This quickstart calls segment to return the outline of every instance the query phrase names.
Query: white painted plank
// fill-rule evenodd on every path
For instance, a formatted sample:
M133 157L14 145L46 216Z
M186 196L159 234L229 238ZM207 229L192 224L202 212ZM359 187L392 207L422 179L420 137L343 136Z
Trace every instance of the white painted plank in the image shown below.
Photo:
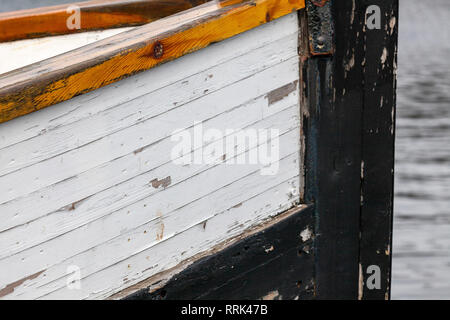
M243 87L246 83L237 84L236 82L287 59L292 58L295 53L294 49L297 45L297 34L287 37L220 65L210 69L207 74L200 73L154 92L128 102L118 107L62 127L56 128L50 132L9 147L0 150L0 177L7 174L57 156L80 147L114 133L176 109L178 109L177 114L192 112L186 104L207 94L214 94L215 100L220 95L233 91L238 96L246 92ZM261 86L253 87L261 92L268 92ZM219 90L227 86L226 91ZM90 104L84 107L89 108ZM200 108L195 105L196 109Z
M14 296L22 298L34 298L52 291L59 286L64 286L67 268L74 265L79 266L83 277L98 272L135 254L139 251L153 247L161 241L175 236L183 230L188 229L230 209L229 205L234 203L233 207L239 207L241 203L270 189L287 180L291 181L290 187L284 190L286 194L290 194L293 201L298 200L298 178L292 178L293 173L298 172L299 166L296 154L292 154L281 160L279 174L262 179L259 172L257 171L198 200L166 214L153 220L98 246L94 249L85 251L54 266L47 269L42 277L34 279L21 289L16 290ZM159 239L162 225L164 227L163 239ZM245 194L240 190L250 190ZM99 260L99 251L101 255Z
M165 120L149 119L78 148L4 176L0 177L0 204L69 178L102 164L132 152L144 146L157 141L178 128L182 128L196 120L203 120L192 112L184 112L185 108L176 108L162 115ZM289 79L286 83L292 81L293 72L298 69L298 58L295 57L279 64L264 74L267 78L263 81L275 81L279 78ZM203 101L210 99L210 108L204 109L205 117L208 116L207 112L213 113L216 109L222 106L221 101L230 99L238 94L230 93L226 94L221 91L204 96ZM257 72L253 67L260 64L256 62L252 63L249 61L249 65L243 69L250 72L242 72L248 76ZM239 68L232 71L239 73ZM240 86L241 91L246 89ZM26 179L27 185L23 183Z
M32 194L1 204L0 209L2 217L0 221L0 230L3 231L36 219L51 212L78 202L95 193L125 181L165 163L170 161L169 154L165 151L174 144L170 141L170 134L177 129L190 126L199 119L210 119L204 124L215 126L220 128L227 123L220 120L220 115L228 117L234 115L232 122L234 128L238 129L250 124L283 108L294 104L298 99L298 95L295 91L276 105L269 105L265 94L261 95L262 92L269 92L295 80L298 68L296 62L293 60L249 78L242 82L224 89L221 96L213 94L207 96L181 108L170 112L163 118L156 118L143 129L134 131L140 138L143 133L151 131L152 135L144 136L142 140L134 138L130 135L130 144L135 144L133 148L127 148L133 151L122 157L114 155L109 157L115 160L82 173L74 177L38 190ZM239 103L251 101L257 97L250 105L260 111L249 114L244 105L237 109ZM160 141L136 154L133 152L156 141ZM268 76L275 72L281 76L264 81ZM89 152L77 157L83 159L89 156ZM120 142L125 140L117 134ZM95 147L90 147L89 151L94 152ZM48 172L42 169L37 174ZM20 181L16 181L16 185L21 186ZM182 118L178 123L173 120ZM230 97L223 100L223 95ZM112 174L120 171L120 175ZM62 174L66 171L59 169ZM6 181L1 177L0 182ZM58 163L54 166L63 166ZM108 140L113 141L113 137Z
M166 151L167 163L125 182L86 198L73 206L69 205L63 210L44 215L42 218L33 220L29 223L0 233L0 258L5 257L59 236L64 233L100 218L112 211L117 210L158 191L148 187L150 181L156 178L163 179L170 176L173 183L183 181L205 169L205 166L198 168L194 166L184 168L170 161L170 152ZM298 127L298 109L294 106L263 121L249 125L252 129L267 128L277 128L281 130L285 130ZM239 108L227 118L221 118L216 121L205 124L205 130L211 128L221 129L234 121L225 121L239 115ZM165 150L170 150L170 143ZM246 109L252 110L247 104ZM255 102L252 106L259 106ZM114 170L109 173L114 175ZM255 112L258 116L261 112ZM30 236L24 237L24 233ZM226 125L220 124L221 121Z
M133 29L133 27L122 28L85 32L67 35L45 37L36 39L29 39L0 43L0 61L7 61L9 62L0 64L0 74L8 72L58 55L89 44L115 35L119 33Z
M198 253L208 250L212 246L240 234L250 227L256 225L269 218L292 207L295 202L285 191L291 187L295 178L261 195L243 203L241 207L220 215L215 216L208 220L206 229L203 229L203 224L199 224L181 233L176 237L163 241L158 248L158 252L154 253L152 248L141 252L104 270L100 273L96 273L84 279L80 290L69 290L66 286L43 297L45 299L98 299L105 298L131 285L147 278L160 271L166 270L175 266L183 260ZM151 264L147 258L154 259Z
M42 270L69 257L94 247L99 244L150 221L158 219L157 212L167 213L184 206L196 199L200 199L214 190L217 190L260 169L259 165L220 165L212 167L208 165L192 165L191 168L170 163L160 175L149 174L138 177L137 181L132 181L117 193L117 197L124 197L124 192L131 195L132 200L123 207L115 208L116 198L107 193L95 197L91 202L91 206L75 208L72 213L60 212L53 216L44 217L43 224L39 221L33 222L23 228L11 229L15 232L1 239L0 244L4 241L13 246L18 241L24 241L30 249L14 254L19 250L11 250L4 256L12 255L0 260L0 269L9 265L16 265L14 269L5 274L0 274L0 286L13 282ZM289 109L277 119L272 118L271 126L280 130L280 158L295 152L299 153L298 140L298 123L297 106ZM173 176L172 185L160 192L156 192L148 183L156 177L164 178L169 175ZM60 234L61 230L51 237L55 227L66 224L66 233ZM46 242L39 244L40 233L46 233ZM189 170L192 175L189 179L182 176L184 170ZM30 236L31 241L25 238L25 234ZM291 175L295 175L299 171L294 171ZM107 201L106 205L100 200ZM182 175L178 180L177 175ZM34 223L38 223L35 229ZM71 225L72 220L75 225ZM72 245L77 242L77 246Z
M164 225L164 236L162 240L166 241L199 224L206 222L205 228L208 227L208 220L218 215L224 214L243 205L249 199L259 196L263 193L267 195L267 191L276 188L282 192L282 197L287 196L293 202L298 201L298 177L292 177L293 173L298 172L299 168L297 154L292 154L280 161L280 175L271 176L266 179L262 179L258 171L254 173L220 189L213 193L199 200L182 207L174 212L140 226L130 232L121 235L92 249L86 251L49 268L39 277L30 281L22 287L15 290L14 295L9 297L33 299L48 294L65 286L67 279L67 269L71 266L79 266L83 278L95 274L140 252L152 248L151 258L147 259L150 266L153 266L158 256L165 256L159 247L162 241L157 239ZM236 228L240 229L237 223L229 219L230 233ZM164 265L153 269L154 274L163 270ZM181 255L182 251L178 251L181 256L190 257L188 251ZM250 190L243 194L242 190ZM285 186L280 188L280 182ZM230 203L236 204L231 208ZM277 203L271 210L276 209Z
M295 13L286 16L234 37L210 46L206 49L195 52L153 69L148 72L144 72L134 76L130 79L113 84L64 102L52 107L44 109L26 116L21 117L0 125L0 150L6 147L45 133L54 129L93 115L113 107L121 105L129 101L177 82L195 74L202 73L208 74L208 69L221 64L290 35L297 33L297 17ZM123 90L117 91L118 86Z

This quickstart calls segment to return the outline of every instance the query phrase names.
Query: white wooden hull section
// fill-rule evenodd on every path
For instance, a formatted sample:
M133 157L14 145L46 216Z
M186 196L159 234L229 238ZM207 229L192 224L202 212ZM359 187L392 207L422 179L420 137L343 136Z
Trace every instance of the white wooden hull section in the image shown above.
M8 72L58 55L84 46L126 31L132 29L131 26L126 28L120 28L98 31L85 32L67 35L56 36L33 39L19 40L10 42L0 43L0 61L3 61L0 65L0 74Z
M299 201L300 143L298 45L298 21L295 13L245 33L161 66L76 98L0 125L0 278L0 299L97 299L106 298L143 280L174 267L191 258L241 234L246 230L291 207ZM171 151L176 143L170 139L174 131L183 128L192 134L194 122L201 121L204 129L279 129L279 169L275 175L261 175L261 165L249 164L233 165L225 164L226 154L214 155L220 163L180 165L171 160ZM68 286L68 280L73 279L73 267L78 268L81 280L79 289ZM294 88L281 96L277 96L281 88ZM242 146L247 155L252 147ZM277 99L271 99L271 93L275 93Z

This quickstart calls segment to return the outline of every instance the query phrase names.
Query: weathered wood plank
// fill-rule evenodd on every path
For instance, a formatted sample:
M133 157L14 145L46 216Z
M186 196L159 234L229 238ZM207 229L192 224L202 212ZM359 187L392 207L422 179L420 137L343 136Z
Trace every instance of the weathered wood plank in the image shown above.
M293 181L289 181L243 203L240 207L232 209L225 214L217 215L181 233L175 238L171 238L161 243L158 249L159 255L149 249L138 253L138 254L111 266L106 269L88 276L85 280L86 288L75 293L67 289L64 282L63 287L43 297L46 299L72 297L86 299L105 298L123 289L155 274L159 266L159 271L167 270L175 266L184 259L189 257L214 248L213 244L218 244L226 240L242 234L247 229L273 217L277 214L292 208L296 202L288 194L283 192L292 185ZM146 258L151 256L155 257L155 263L151 264ZM160 261L166 256L175 258L167 261ZM204 228L204 222L206 222L206 228Z
M92 195L159 167L170 161L170 154L164 151L171 147L172 143L168 137L157 144L152 145L110 162L82 173L71 179L67 179L56 184L37 191L31 194L14 200L1 205L2 217L0 226L2 231L38 218L65 207L69 207L73 204L86 199ZM256 125L255 121L261 118L253 116L242 117L242 111L246 106L256 111L265 112L262 108L255 107L255 103L263 102L263 98L254 101L248 105L243 105L235 110L228 117L216 117L203 123L205 128L214 127L223 128L223 120L232 116L234 120L234 128L245 128L251 125ZM292 94L286 98L285 103L277 105L278 109L290 106L295 104L296 94ZM112 175L111 172L121 172L121 175ZM192 128L188 128L189 132L192 132Z
M61 236L82 226L94 232L94 227L87 224L95 221L99 228L103 229L107 220L111 219L118 223L115 217L124 215L133 208L145 207L150 211L157 211L159 205L168 208L174 206L180 201L187 201L198 198L200 196L193 196L191 192L183 192L183 184L194 184L192 187L184 186L188 190L194 188L193 192L199 192L209 185L201 182L202 176L208 173L202 173L210 167L206 164L201 166L196 165L185 167L175 164L168 159L167 164L145 173L120 185L109 188L94 195L68 205L66 207L35 220L0 233L0 257L4 258L15 254L30 247L37 251L37 244L47 247L50 240L55 239L54 242L59 246L63 240ZM295 117L295 106L269 119L273 122L266 121L260 126L255 124L251 127L262 128L270 128L270 124L279 128L281 134L298 126L298 121ZM259 165L242 165L232 166L226 165L224 169L212 168L216 170L225 170L228 179L232 179L243 172L250 173L244 170L257 170ZM163 179L170 176L171 185L178 185L174 189L170 188L160 194L161 189L153 187L150 182L156 179ZM118 228L122 229L125 223L120 223L115 227L111 226L109 230L96 233L95 238L104 239L108 233ZM55 252L52 257L47 251L48 259L53 259L61 254L65 255L69 251L65 250L59 253ZM295 146L295 134L291 132L289 141ZM103 177L91 177L91 183L99 181ZM289 146L283 144L281 139L280 149L285 148L289 151ZM218 183L220 174L217 173L216 181L210 181L214 185ZM146 203L148 196L154 196L151 203ZM175 192L174 199L171 203L169 195ZM195 188L195 180L200 186ZM132 223L138 222L136 216ZM109 172L110 176L118 173ZM66 192L70 192L70 185ZM222 117L221 121L228 120ZM280 150L280 155L285 151ZM231 174L228 170L234 170ZM222 154L216 157L221 158ZM111 213L116 213L110 217ZM179 193L183 194L182 198Z
M27 283L22 290L18 290L14 296L35 297L52 292L56 289L65 286L67 266L75 265L79 266L84 277L97 273L101 273L103 269L128 258L133 255L139 250L152 248L152 257L147 259L150 267L155 259L162 259L155 256L160 255L166 262L171 263L161 250L161 240L166 241L189 229L198 225L208 225L208 220L218 215L224 214L237 208L228 207L220 198L232 200L236 203L233 207L239 207L249 199L253 197L262 198L262 193L271 198L271 190L275 188L287 194L286 191L296 187L298 178L292 177L292 172L287 171L299 166L294 163L295 157L291 156L282 160L280 166L284 165L287 167L280 170L280 176L274 176L262 182L257 171L247 178L238 180L232 185L228 185L203 198L159 219L145 223L135 229L102 243L95 247L77 254L46 268L45 276ZM228 225L232 233L243 226L231 219ZM180 248L177 260L187 257L184 249ZM153 274L164 271L165 266L161 265L157 269L153 270ZM240 187L250 188L249 194L242 193ZM162 225L164 225L164 231L163 238L158 240ZM98 252L102 252L100 260ZM297 199L291 196L293 202ZM273 209L279 205L272 205ZM186 215L186 219L180 219ZM37 260L37 256L31 260Z
M55 113L44 110L9 122L4 126L16 129L19 137L7 138L0 157L3 170L0 176L0 188L6 188L0 206L2 214L0 235L0 268L8 271L0 276L0 290L3 299L18 298L105 298L138 282L177 266L240 234L274 215L290 208L299 201L300 150L297 37L297 18L294 14L148 72L132 76L113 85L62 104L65 109ZM238 155L221 154L213 155L219 164L193 164L184 166L174 163L170 153L175 143L170 139L175 130L183 128L192 134L192 124L201 120L205 129L277 129L279 140L278 172L270 176L261 175L261 164L230 165L225 163ZM56 119L55 126L40 134L36 131L27 137L28 119L35 117L48 121ZM77 265L82 273L82 290L68 290L67 285L67 267ZM248 156L257 146L247 145L247 141L230 142L224 138L225 145ZM137 83L146 84L137 87L138 93L131 92ZM118 102L110 98L108 92L120 98ZM180 68L185 71L174 74L168 72ZM214 60L208 57L223 50ZM97 106L106 99L105 105Z
M0 122L4 122L20 116L72 98L77 95L91 91L112 83L138 72L152 68L166 61L172 60L205 47L212 43L226 39L304 7L304 0L256 0L226 5L219 3L209 3L187 11L132 30L48 60L42 64L37 64L0 76Z
M92 195L159 167L170 161L170 155L166 152L173 144L168 137L156 144L145 147L120 158L82 173L70 179L66 179L58 183L39 190L33 193L8 202L1 205L2 217L0 228L3 231L41 217L65 207L69 207L73 204L85 200ZM254 115L242 117L243 111L246 106L260 114L264 112L263 108L257 107L256 103L260 103L264 106L264 98L260 98L249 104L245 104L237 108L226 117L216 117L203 123L205 128L214 127L223 128L223 120L233 116L235 129L244 128L257 123L261 116L255 117ZM292 93L283 103L276 106L278 110L295 104L296 94ZM113 175L112 172L121 172L121 175ZM187 130L192 133L192 127Z
M201 121L225 111L229 108L238 106L246 101L237 101L235 105L227 105L226 100L216 103L218 96L222 97L221 93L216 95L207 95L200 106L206 107L204 116L196 119L197 113L186 114L180 118L181 112L184 108L176 109L162 116L165 122L148 120L130 127L126 130L117 132L89 144L14 172L1 177L0 189L2 193L0 199L4 202L29 194L38 190L76 176L90 169L101 165L113 160L132 153L165 137L169 137L173 131L182 128L192 126L194 120ZM272 80L282 76L281 85L294 81L290 72L296 70L295 58L289 60L275 68L262 74L261 79L267 76ZM28 185L22 185L24 180L28 181ZM285 72L271 73L277 70ZM195 107L195 103L186 108ZM173 119L180 119L179 124ZM153 134L142 134L149 131Z
M248 229L299 203L300 144L299 95L297 43L297 18L295 13L287 17L228 40L225 46L213 46L150 71L159 74L154 80L162 79L175 66L203 60L219 49L227 51L249 44L249 49L220 55L218 59L177 75L162 85L142 87L139 96L126 97L121 104L98 108L96 113L89 117L89 112L110 92L130 87L138 81L150 79L143 72L98 91L93 100L83 100L83 105L75 98L76 103L60 113L59 125L45 133L5 146L0 161L14 157L27 161L25 150L39 145L41 161L6 170L0 178L0 188L16 183L18 194L0 205L2 213L0 239L0 268L9 271L0 275L0 291L3 299L71 298L86 299L105 298L149 277L160 275L169 269L197 259L225 241L241 235ZM171 151L176 143L170 139L175 130L184 128L192 135L195 121L202 121L204 129L235 130L278 129L279 142L278 171L271 175L261 175L261 164L230 165L226 162L242 154L248 156L258 147L245 141L230 142L227 138L230 134L217 140L225 142L225 154L215 154L216 164L201 163L182 166L173 162ZM69 290L67 286L67 271L70 266L79 266L82 277L81 290ZM23 129L28 125L27 118L43 116L40 111L5 124L15 123ZM142 116L129 121L125 111ZM22 176L22 184L11 177ZM196 147L186 152L194 155ZM239 154L229 154L230 147ZM254 38L257 31L263 34ZM266 42L257 44L264 37ZM69 160L69 153L76 157Z
M305 82L303 123L306 139L306 201L315 203L316 214L318 218L316 245L316 293L318 299L389 299L390 259L390 246L392 230L393 166L395 84L396 30L398 1L381 1L333 1L332 7L335 13L335 49L329 55L321 57L310 57L306 52L303 65L303 78ZM381 29L368 30L366 11L369 5L377 5L384 10L380 18L384 21ZM373 274L372 280L379 278L380 288L368 286L367 280Z
M282 154L281 173L268 179L262 179L258 169L254 172L252 180L241 172L241 180L237 183L229 183L236 179L236 168L219 166L220 172L206 172L196 180L205 182L209 179L217 191L209 195L207 190L215 190L206 184L197 197L185 193L199 184L192 180L190 185L180 184L173 189L170 195L165 192L158 193L160 200L153 198L141 202L111 216L109 222L100 220L69 233L43 246L33 248L22 255L1 261L2 265L17 260L19 269L43 268L48 270L40 277L36 278L36 291L31 290L35 281L29 282L24 286L24 291L32 295L60 288L64 293L66 289L67 266L76 265L82 268L82 273L89 277L91 272L94 280L83 281L82 287L89 291L73 293L82 294L93 291L87 288L112 283L119 277L121 285L125 278L139 280L144 279L133 273L138 270L129 270L128 265L132 266L136 259L142 263L142 268L148 269L147 277L172 267L182 260L189 258L191 252L195 254L212 246L218 240L225 240L227 236L239 234L247 227L256 223L268 215L285 210L298 200L298 192L290 192L298 188L298 177L293 177L282 187L264 194L252 200L254 207L250 208L245 205L245 199L262 187L290 176L298 169L298 151L287 157ZM192 234L190 230L199 226L201 230L205 224L210 230L209 240L199 233ZM181 208L172 213L169 208L157 215L149 216L148 212L158 212L157 207L164 208L165 203ZM105 268L117 270L117 265L127 266L119 273L114 272L105 276ZM46 268L55 258L63 261L54 268ZM188 201L191 196L200 200L186 206L182 201ZM221 219L223 225L219 230L211 220ZM293 142L292 138L281 142L284 148ZM172 239L173 247L169 250L164 244ZM181 240L186 232L190 233L189 240ZM194 244L199 240L204 244L199 248ZM77 246L70 246L74 239L78 239ZM19 262L23 258L28 262L25 266ZM180 194L186 194L182 199L178 200ZM101 243L107 239L112 239L106 243ZM245 213L256 215L248 217ZM230 210L221 214L221 210ZM143 261L144 255L141 251L147 252ZM16 274L19 270L10 270ZM158 261L157 266L151 262ZM65 243L69 244L62 250ZM72 254L79 255L72 258ZM242 193L245 188L248 192ZM96 278L103 279L97 282ZM139 258L133 258L137 254ZM69 290L65 294L71 294Z
M168 86L178 84L173 90L182 88L181 84L185 81L190 81L190 77L196 75L204 81L197 84L204 90L211 90L211 78L207 83L204 79L211 75L210 71L217 66L271 43L297 33L297 30L292 22L294 15L288 15L240 35L215 44L208 48L208 56L204 55L202 50L175 60L163 67L153 69L149 72L143 72L135 76L130 80L121 81L120 90L116 90L117 84L107 86L59 104L54 108L46 108L29 116L25 116L18 120L14 120L4 123L0 127L0 149L40 135L46 134L55 129L93 116L104 111L121 105L134 99L141 98L145 95ZM243 47L239 41L233 39L246 36L246 43Z
M62 36L56 36L37 39L23 40L10 42L0 43L0 60L9 62L0 64L0 75L11 71L53 57L101 40L129 30L133 27L128 28L121 28L98 31L94 31L78 34L74 34Z
M191 265L185 270L179 271L166 283L158 283L159 279L150 279L112 297L116 299L126 297L130 300L218 299L302 300L314 298L314 253L311 249L313 245L315 219L313 206L302 206L288 211L273 219L266 227L257 229L256 233L249 234L238 242L233 244L210 256L205 257ZM310 237L301 237L299 231L306 232Z
M130 179L99 192L90 195L81 201L72 203L61 209L44 215L39 218L29 219L27 223L0 233L2 240L2 258L25 249L55 238L69 231L105 217L119 210L125 211L131 205L138 207L142 205L149 196L156 196L163 204L164 200L164 195L158 195L161 189L152 187L150 181L157 178L171 177L171 186L183 182L189 182L189 178L200 179L196 176L208 169L209 165L196 165L185 167L175 164L170 160L170 153L163 161L163 165L157 167L153 170L146 170L134 178ZM268 128L272 125L277 125L282 133L295 128L298 124L295 114L295 108L292 107L259 123L254 123L247 126L259 129ZM108 176L90 176L96 182L101 181L102 177ZM164 145L166 151L175 145L173 143ZM243 169L248 170L258 168L257 164ZM236 172L228 179L240 174L239 165ZM23 237L24 232L30 233L29 237ZM66 194L70 192L70 185L65 190ZM110 176L117 171L108 171ZM224 122L226 118L218 119ZM176 201L180 201L185 198L180 198ZM218 155L219 159L223 155ZM64 194L62 189L60 194Z
M295 57L294 49L297 45L296 34L276 41L266 46L254 50L249 54L241 56L211 68L206 72L202 72L176 82L159 90L134 99L117 107L76 122L56 128L36 137L2 149L0 155L0 177L10 173L60 155L64 153L84 146L106 136L126 129L135 125L144 126L141 124L158 116L164 122L163 114L167 117L173 116L177 118L186 112L188 116L194 116L189 109L194 107L190 102L200 98L207 93L209 98L201 100L203 104L209 103L216 108L233 106L240 95L249 99L258 95L248 96L253 91L266 92L264 87L272 86L269 83L258 87L254 77L243 82L249 76L267 69L285 60ZM239 91L227 106L223 100L218 105L214 102L220 95L226 94L219 90L225 87L228 92ZM156 133L144 138L145 142L151 139L156 142L165 131L152 130ZM85 110L98 101L97 99L84 106ZM252 88L247 94L244 89L247 84ZM277 86L282 76L277 79L273 77L273 81ZM124 94L122 88L111 88ZM262 78L271 70L255 77ZM193 63L205 55L197 56ZM129 144L128 149L132 148L133 144ZM151 79L158 82L159 78ZM271 87L268 91L278 87ZM279 65L278 69L284 68ZM294 81L291 76L290 82ZM189 118L185 117L187 123ZM77 139L72 138L77 135ZM204 119L195 119L199 121Z
M21 39L25 39L81 32L92 30L104 29L140 25L154 21L191 8L207 2L207 0L97 0L65 4L54 6L23 10L12 12L0 13L0 42L12 41ZM77 20L72 16L79 11L79 20ZM78 21L80 25L75 25Z

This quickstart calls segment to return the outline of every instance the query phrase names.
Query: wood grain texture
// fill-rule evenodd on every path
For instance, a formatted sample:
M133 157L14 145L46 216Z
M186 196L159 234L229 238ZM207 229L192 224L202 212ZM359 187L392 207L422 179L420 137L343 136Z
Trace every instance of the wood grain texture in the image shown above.
M392 236L392 219L395 107L396 42L398 1L332 1L335 23L335 49L331 55L309 56L307 52L302 60L302 74L304 83L303 102L303 127L306 139L306 153L305 197L306 203L315 203L316 216L320 219L316 231L315 251L316 255L316 298L324 299L388 299L390 282L390 247ZM375 3L383 9L381 30L367 28L366 8ZM379 279L379 285L372 287L373 279ZM379 272L370 271L370 267L379 268Z
M399 6L398 0L379 0L375 2L365 0L360 2L362 8L377 4L386 15L382 20L382 28L378 33L364 28L365 62L363 70L365 86L364 90L363 131L363 146L361 174L362 183L361 190L362 197L361 210L360 263L362 273L360 281L363 285L359 293L359 299L374 300L390 299L391 285L392 231L393 226L394 170L394 165L396 101L397 46L398 32ZM367 285L371 274L368 270L369 266L379 266L381 274L379 290L371 290Z
M0 123L55 104L115 82L128 76L154 67L164 62L172 60L205 47L214 42L221 41L304 7L304 0L254 0L224 5L220 3L209 3L181 13L132 30L45 61L45 63L35 64L0 76Z
M96 0L55 6L9 12L4 13L0 13L0 42L3 42L57 35L128 26L135 26L145 24L171 15L194 7L210 0ZM67 25L68 20L74 12L69 9L72 6L79 8L80 12L80 28L70 29Z
M229 103L233 103L244 97L252 98L253 90L246 91L242 88L238 88L234 81L242 79L281 60L292 58L292 53L286 51L277 55L278 50L273 47L263 47L255 50L247 55L227 62L210 70L209 74L214 77L205 83L203 73L173 84L163 88L150 97L146 96L140 97L133 101L99 114L93 114L89 117L54 129L47 127L49 134L42 134L21 143L20 146L14 145L3 148L0 157L0 176L17 171L21 169L28 171L27 167L55 157L59 158L63 154L78 148L93 148L88 145L93 142L97 150L107 147L107 143L95 140L124 129L130 138L137 134L149 119L156 117L162 122L158 126L162 129L147 137L143 137L144 141L149 142L156 141L167 133L167 127L163 129L164 121L170 121L170 116L183 118L180 123L186 123L197 114L190 103L194 99L201 97L204 90L210 92L210 97L203 103L211 105L210 113L216 112L224 107L225 102L213 100L220 95L214 91L228 85L233 85L225 90L230 93L239 93L240 97L229 98ZM114 152L119 156L138 149L135 143L129 142L126 146L119 148ZM200 85L194 95L183 90L183 81L188 81ZM288 76L280 75L273 83L265 86L268 90L278 88L272 86L284 83L280 81L296 80ZM284 39L287 47L294 49L296 44L295 37L292 35L275 42L280 45ZM275 67L281 72L286 72L293 68L293 60ZM251 86L255 84L256 79L263 79L267 71L243 83ZM11 197L12 193L0 196L0 203ZM99 155L93 162L100 163L103 156ZM22 191L13 192L16 196L27 191L21 187ZM155 108L144 108L145 104L155 105ZM251 64L252 59L265 59ZM40 179L39 187L43 186L44 181ZM67 153L64 157L67 161L70 156ZM150 77L157 81L160 77ZM73 134L77 135L77 140L73 139ZM126 94L122 90L118 89L119 93ZM118 119L125 119L119 122L113 122ZM243 63L247 63L247 67L242 67ZM163 116L164 110L169 112ZM135 129L128 127L136 125ZM31 190L31 184L26 190ZM176 109L174 104L181 107ZM94 100L100 103L99 99ZM76 130L81 131L76 134ZM79 162L74 159L74 163Z
M5 166L0 174L0 270L0 299L97 299L106 298L145 279L161 274L201 255L299 203L300 144L299 115L298 16L294 13L153 69L131 76L114 84L61 103L57 106L14 119L0 127L0 162ZM256 147L239 141L224 150L240 150L236 155L228 152L215 154L216 164L200 164L180 165L172 162L171 151L176 144L171 138L173 131L183 129L192 134L195 121L202 121L204 130L215 129L224 132L228 129L241 130L277 129L279 142L278 173L267 176L261 175L261 164L229 165L225 161L240 155L248 156ZM81 273L81 290L70 290L67 286L70 266L79 266ZM203 144L222 142L229 146L225 137ZM186 152L192 155L197 147Z
M358 290L358 265L360 226L359 222L361 194L361 154L362 144L361 140L363 99L362 90L364 83L360 67L363 63L364 47L358 36L359 28L363 22L363 15L352 16L356 13L352 1L333 1L333 8L336 13L336 28L335 51L333 55L313 56L306 58L302 65L305 84L303 112L303 120L306 139L306 162L307 168L305 177L306 187L305 199L307 203L315 203L316 216L320 219L316 231L317 237L315 242L316 264L315 288L317 299L356 299Z

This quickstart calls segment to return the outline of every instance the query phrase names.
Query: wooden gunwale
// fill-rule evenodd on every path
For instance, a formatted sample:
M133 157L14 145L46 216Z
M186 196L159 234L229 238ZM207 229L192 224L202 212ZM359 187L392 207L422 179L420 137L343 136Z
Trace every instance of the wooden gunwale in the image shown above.
M251 1L236 0L224 2L211 2L120 34L29 66L0 75L0 123L16 118L72 98L110 84L141 71L147 70L160 64L180 57L188 53L204 48L213 43L224 40L305 7L305 0L255 0Z
M68 4L9 12L0 13L0 42L4 42L25 39L36 38L54 35L59 35L111 28L142 25L203 4L211 0L95 0ZM73 8L79 8L80 18L80 23L79 28L69 28L67 22L75 12Z

